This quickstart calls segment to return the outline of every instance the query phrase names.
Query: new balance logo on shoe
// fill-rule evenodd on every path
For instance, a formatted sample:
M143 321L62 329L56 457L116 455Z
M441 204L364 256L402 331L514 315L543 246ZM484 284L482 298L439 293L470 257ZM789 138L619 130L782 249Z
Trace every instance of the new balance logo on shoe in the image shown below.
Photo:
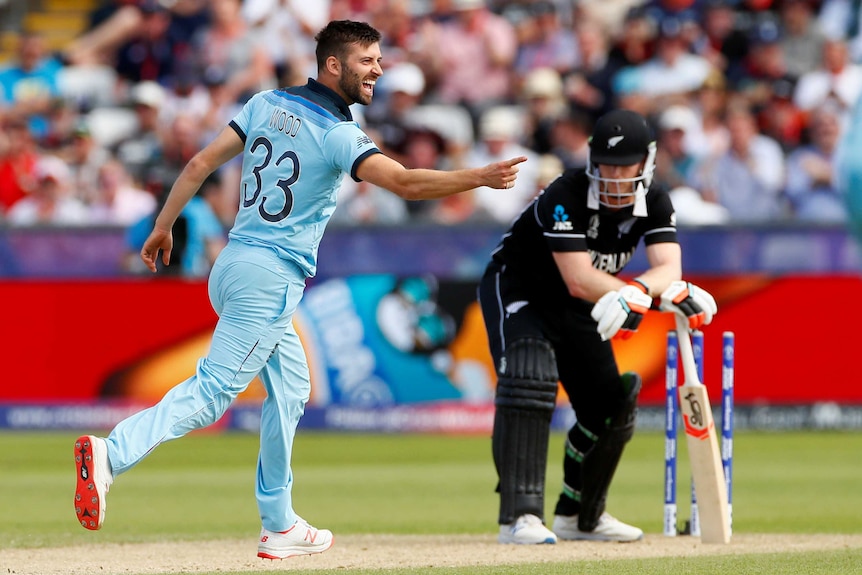
M258 557L269 559L285 559L290 557L320 553L330 548L335 540L330 530L316 529L300 518L291 528L283 532L274 532L263 528L259 540Z

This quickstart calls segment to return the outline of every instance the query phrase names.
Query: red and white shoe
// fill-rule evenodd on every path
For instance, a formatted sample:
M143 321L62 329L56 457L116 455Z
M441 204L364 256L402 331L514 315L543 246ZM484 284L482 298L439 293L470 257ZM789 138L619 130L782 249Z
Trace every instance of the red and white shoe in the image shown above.
M74 505L77 518L80 524L88 530L97 530L101 528L104 521L106 505L106 495L113 480L112 472L108 458L106 442L102 439L91 435L83 435L76 440L74 450L76 470L76 484Z
M330 548L334 542L333 534L328 530L315 528L309 524L302 518L298 518L297 522L285 532L275 532L262 528L259 541L258 557L269 559L283 559L296 556L320 553Z

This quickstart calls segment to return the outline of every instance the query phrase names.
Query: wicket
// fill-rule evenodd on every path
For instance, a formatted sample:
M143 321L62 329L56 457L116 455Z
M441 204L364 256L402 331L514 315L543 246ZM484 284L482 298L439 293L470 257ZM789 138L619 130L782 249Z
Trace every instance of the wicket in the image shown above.
M685 529L679 532L677 524L677 426L679 415L678 381L679 345L677 332L668 331L667 340L665 383L665 448L663 532L665 536L675 536L679 534L700 535L700 529L696 493L692 481L690 518ZM722 462L727 490L729 520L732 526L733 413L734 397L734 360L735 336L733 332L724 332L722 338L722 389L721 412L721 448ZM692 334L692 343L695 361L699 377L703 382L704 362L704 339L703 332L695 330Z

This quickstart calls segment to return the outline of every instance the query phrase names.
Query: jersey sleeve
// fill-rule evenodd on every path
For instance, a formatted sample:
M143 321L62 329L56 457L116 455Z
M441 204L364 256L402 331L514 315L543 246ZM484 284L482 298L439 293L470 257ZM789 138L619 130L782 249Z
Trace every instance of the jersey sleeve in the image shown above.
M573 200L574 196L571 192L572 178L563 176L551 183L536 201L536 216L547 244L551 252L565 252L588 251L585 231L579 224L576 215L578 209Z
M649 207L649 217L650 223L647 230L643 233L643 240L645 245L650 245L660 243L678 243L675 211L669 194L663 191L654 195L654 198Z
M326 133L323 143L324 155L331 160L333 167L349 174L356 182L360 181L356 174L359 164L367 157L380 151L371 138L354 122L343 122L336 125Z
M252 111L253 107L257 105L261 97L260 94L257 94L250 99L249 99L229 124L234 130L244 143L245 143L251 124Z

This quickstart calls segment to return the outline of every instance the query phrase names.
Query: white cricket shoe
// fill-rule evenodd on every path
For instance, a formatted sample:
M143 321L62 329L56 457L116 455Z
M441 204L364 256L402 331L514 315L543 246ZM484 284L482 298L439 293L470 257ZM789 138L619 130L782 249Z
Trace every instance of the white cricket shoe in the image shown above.
M315 528L298 516L297 521L291 528L284 532L275 532L262 528L259 540L258 557L269 559L283 559L296 556L314 554L323 552L330 548L334 542L333 534L328 530Z
M578 530L578 516L555 516L552 527L555 534L562 540L581 540L627 542L643 539L643 531L639 528L621 522L606 512L600 516L599 521L595 529L589 532Z
M500 525L500 529L498 537L498 542L504 544L554 544L558 541L556 535L545 526L540 518L532 514L521 515L514 523Z
M75 510L78 521L85 529L96 530L100 529L104 521L106 506L106 495L113 481L113 477L107 453L107 446L103 439L90 435L85 435L78 438L75 443L74 450L76 469Z

